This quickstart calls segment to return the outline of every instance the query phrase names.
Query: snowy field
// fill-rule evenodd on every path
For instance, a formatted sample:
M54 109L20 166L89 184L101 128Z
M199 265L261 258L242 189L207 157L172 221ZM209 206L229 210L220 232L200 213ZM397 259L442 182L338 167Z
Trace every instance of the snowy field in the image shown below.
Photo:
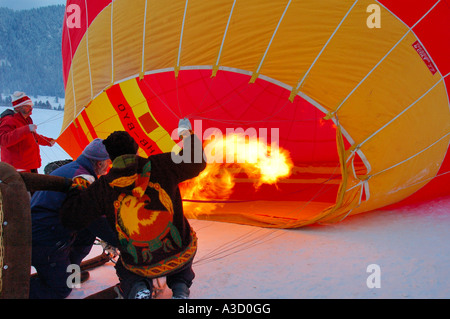
M310 298L333 299L337 298L354 299L446 299L450 297L450 244L450 196L416 206L395 210L377 211L349 217L339 224L315 226L291 230L269 229L234 224L197 220L189 220L199 237L199 248L194 264L196 278L191 289L191 299L287 299ZM90 272L91 278L78 289L73 290L69 298L82 298L117 282L112 262ZM379 288L373 286L375 272L367 267L374 264L379 266ZM170 291L161 297L170 298ZM99 248L94 246L97 254Z
M197 220L189 220L199 237L199 248L194 265L196 276L191 291L191 299L258 299L337 298L376 299L380 298L395 299L446 299L450 297L450 196L417 205L393 210L380 210L349 217L340 223L331 225L319 225L291 230L269 229L234 224ZM74 289L69 298L79 299L115 284L117 280L112 262L90 272L90 279L78 289ZM56 138L61 128L63 112L35 109L32 116L40 134ZM49 161L70 158L59 146L40 148L43 162L42 169ZM94 246L92 257L100 252L100 246ZM160 298L170 298L170 291L166 291Z

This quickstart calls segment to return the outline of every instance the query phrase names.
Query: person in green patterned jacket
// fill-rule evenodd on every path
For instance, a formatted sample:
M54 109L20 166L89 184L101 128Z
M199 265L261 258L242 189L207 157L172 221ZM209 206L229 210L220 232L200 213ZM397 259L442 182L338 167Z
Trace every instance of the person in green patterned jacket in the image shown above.
M151 298L153 278L166 276L168 287L172 289L173 298L188 298L195 274L191 266L197 249L197 240L196 235L183 213L183 206L178 184L186 180L196 177L206 166L206 162L201 141L192 131L188 120L182 119L178 131L183 140L183 150L177 154L172 152L154 155L144 158L137 155L138 145L126 131L116 131L103 141L113 163L109 173L91 184L81 177L74 177L72 187L60 212L63 225L73 230L82 229L104 214L117 234L119 243L120 258L116 265L116 271L119 278L119 292L124 299Z

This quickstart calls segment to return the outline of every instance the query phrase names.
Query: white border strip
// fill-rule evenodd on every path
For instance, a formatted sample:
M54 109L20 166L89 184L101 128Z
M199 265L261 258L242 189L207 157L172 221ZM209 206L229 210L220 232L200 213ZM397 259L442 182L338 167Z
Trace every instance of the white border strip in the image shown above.
M300 92L296 95L298 95L317 108L325 114L327 113L327 110L319 103L302 92ZM276 85L285 89L289 92L292 90L292 86L290 86L284 83L264 75L261 75L260 78L268 82ZM219 70L246 75L250 77L252 76L252 72L247 70L240 69L224 66L220 66ZM210 65L201 65L199 66L186 66L180 67L180 70L212 70L214 66ZM158 74L159 73L173 72L175 69L173 66L168 68L158 69L145 72L144 75ZM113 85L119 84L126 81L139 77L139 74L134 74L113 83ZM353 139L349 136L347 132L341 127L341 129L345 137L348 139L349 143L354 143ZM110 86L108 84L91 99L97 98L101 94ZM82 111L81 111L74 117L76 118Z

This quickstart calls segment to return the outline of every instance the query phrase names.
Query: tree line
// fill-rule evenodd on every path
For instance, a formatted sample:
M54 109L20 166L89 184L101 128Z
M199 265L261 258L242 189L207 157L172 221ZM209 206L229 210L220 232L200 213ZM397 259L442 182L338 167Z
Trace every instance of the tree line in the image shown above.
M36 108L47 109L62 110L64 109L60 102L59 101L58 97L55 97L54 104L53 102L51 103L47 100L44 101L40 100L34 101L34 106L32 106ZM0 106L9 107L13 108L12 107L12 100L11 96L7 95L8 96L1 96L0 94Z
M11 94L15 91L22 91L29 95L36 96L38 95L64 97L64 88L62 72L61 39L65 8L62 4L26 10L14 10L6 8L0 8L0 93Z

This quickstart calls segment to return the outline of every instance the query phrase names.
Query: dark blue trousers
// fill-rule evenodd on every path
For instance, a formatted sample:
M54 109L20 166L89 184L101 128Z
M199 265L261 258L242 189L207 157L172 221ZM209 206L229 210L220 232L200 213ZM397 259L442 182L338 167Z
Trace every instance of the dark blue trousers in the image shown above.
M89 253L97 236L102 239L113 245L117 245L117 240L115 235L112 231L105 218L101 218L85 229L73 234L61 230L55 231L55 238L44 243L33 242L32 251L32 264L36 271L38 276L30 280L30 299L62 299L67 297L73 289L68 285L67 280L71 274L67 267L72 264L80 265L82 261Z

